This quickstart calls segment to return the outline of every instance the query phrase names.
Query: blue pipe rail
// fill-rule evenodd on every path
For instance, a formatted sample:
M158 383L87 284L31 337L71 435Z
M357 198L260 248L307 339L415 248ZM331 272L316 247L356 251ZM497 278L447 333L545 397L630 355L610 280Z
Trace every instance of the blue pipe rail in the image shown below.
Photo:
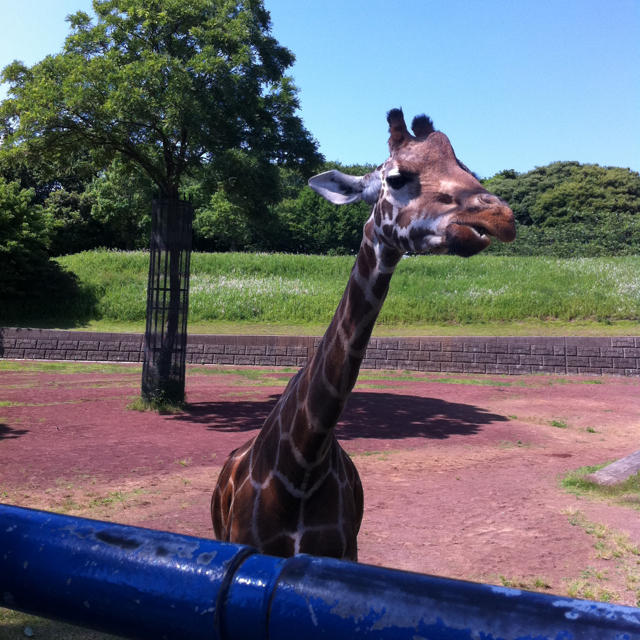
M638 640L640 636L640 609L460 581L305 555L284 559L261 555L249 547L0 504L0 605L131 638L209 640L357 639L506 640Z

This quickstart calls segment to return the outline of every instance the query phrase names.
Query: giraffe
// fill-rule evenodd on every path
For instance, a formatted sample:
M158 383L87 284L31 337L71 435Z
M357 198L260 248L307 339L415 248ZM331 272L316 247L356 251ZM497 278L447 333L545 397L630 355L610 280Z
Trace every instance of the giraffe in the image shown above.
M485 190L473 174L458 160L446 135L434 130L431 119L422 114L412 121L413 136L408 130L401 109L392 109L388 114L390 158L375 170L362 177L349 176L334 169L309 179L310 188L334 204L346 204L362 200L373 205L371 214L364 226L362 242L342 298L326 332L308 363L294 375L256 436L232 453L221 470L211 501L212 524L217 539L252 545L263 553L286 557L302 552L357 561L357 537L363 514L363 491L355 465L336 440L334 429L355 382L377 317L384 302L395 267L405 253L450 253L468 257L487 247L492 235L505 242L515 239L514 215L507 204Z

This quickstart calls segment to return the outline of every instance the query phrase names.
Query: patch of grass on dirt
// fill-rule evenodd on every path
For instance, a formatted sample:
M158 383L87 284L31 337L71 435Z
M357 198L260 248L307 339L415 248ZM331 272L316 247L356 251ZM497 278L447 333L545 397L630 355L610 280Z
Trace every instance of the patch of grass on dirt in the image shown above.
M514 441L503 440L499 442L498 446L503 449L520 448L524 448L532 446L526 443L521 440Z
M526 380L501 377L497 378L486 376L477 377L469 375L443 376L432 373L405 370L396 372L387 370L381 371L364 370L359 374L358 383L369 381L421 381L433 383L476 386L536 388L543 386L552 386L558 384L602 384L602 380L583 380L558 376L549 376L545 374L535 375Z
M599 465L582 467L570 472L561 478L561 486L567 491L578 496L609 501L616 504L640 510L640 471L621 483L611 486L604 486L590 480L586 477L604 467L609 463Z
M636 606L640 606L640 548L631 542L628 534L614 530L605 525L588 520L580 510L569 509L564 512L568 517L570 525L582 528L589 535L595 538L594 548L597 559L609 562L607 570L595 570L590 568L582 572L579 578L568 581L567 590L570 596L605 601L616 601L621 598L620 594L603 587L601 583L609 579L609 572L616 573L616 583L622 583L636 601Z
M407 381L418 381L434 383L476 386L510 387L514 386L526 386L523 381L490 378L484 377L444 376L435 376L432 374L407 370L392 371L388 370L375 371L371 370L362 370L358 379L358 385L363 387L362 382L384 382Z
M582 571L579 578L572 579L567 582L567 592L570 597L605 602L615 601L619 599L619 595L615 592L607 588L602 584L608 580L608 573L591 568L588 568Z
M584 378L568 377L554 376L552 377L545 373L541 373L539 374L531 374L543 378L547 378L546 382L548 385L567 384L581 384L594 385L603 384L602 380L594 378Z
M398 450L388 449L390 450L378 451L368 451L351 453L348 455L352 458L362 457L365 458L373 458L381 460L388 460L391 455L400 453L404 453L408 450Z
M509 588L530 590L533 591L545 591L552 588L551 584L543 577L536 576L529 578L509 578L501 574L499 578L501 585Z
M0 360L0 371L57 373L66 374L98 373L139 374L142 365L131 364L127 363L117 364L95 363L57 362L43 362Z
M77 512L78 510L82 509L82 505L75 501L72 496L65 496L62 501L55 505L55 511L59 513L66 513Z
M130 492L125 492L117 490L110 493L105 496L95 498L88 504L89 508L102 507L107 507L115 505L123 505L130 499L135 496L139 495L144 492L141 488Z
M48 406L64 404L79 404L86 401L84 400L74 400L70 401L60 401L37 403L31 403L15 401L0 401L0 407L16 407L20 406L29 407L33 407Z
M551 420L549 424L554 427L556 428L563 429L567 429L568 425L566 421L560 420Z
M569 516L570 523L574 526L578 526L584 529L585 533L596 538L594 546L597 552L597 557L606 560L610 560L614 558L622 558L626 556L640 556L640 549L630 541L628 534L615 531L603 524L590 521L580 511L576 511Z
M0 608L0 640L22 640L27 637L33 637L39 640L118 640L120 637L42 618L21 612Z
M73 405L85 403L91 401L87 399L78 399L76 400L55 401L49 402L14 402L10 404L4 406L13 406L36 407L54 406L63 405Z
M378 371L374 370L362 370L359 375L358 380L358 385L362 382L384 382L407 381L423 381L427 379L425 374L416 371L404 370L393 371L389 370L382 370Z
M161 414L175 414L182 413L185 408L185 403L178 403L160 398L156 399L156 398L149 400L138 396L126 405L127 409L140 412L151 411Z
M60 498L50 501L46 506L32 505L36 508L45 508L60 513L66 513L83 517L108 517L109 510L129 507L135 503L138 497L147 493L142 487L130 490L122 490L118 489L99 495L92 491L71 491ZM50 490L44 492L49 495Z
M221 366L195 366L189 367L189 372L207 375L229 375L238 377L242 379L235 383L244 385L249 382L256 386L272 386L287 382L290 375L298 371L298 368L292 367L264 368L240 368Z
M486 386L501 387L522 386L518 381L499 381L494 379L472 378L444 377L440 378L430 379L429 382L448 384L466 385L475 386Z

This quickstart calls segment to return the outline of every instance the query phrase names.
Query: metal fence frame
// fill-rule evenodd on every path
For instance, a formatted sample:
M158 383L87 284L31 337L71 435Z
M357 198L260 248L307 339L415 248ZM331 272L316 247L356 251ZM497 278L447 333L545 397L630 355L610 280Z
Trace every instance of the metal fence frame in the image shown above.
M637 640L640 636L640 609L442 578L305 555L286 559L260 555L251 547L10 506L0 504L0 602L2 606L132 638L149 639L229 640L342 639L445 640Z
M150 262L147 293L147 304L142 381L142 396L148 400L166 400L180 403L184 400L190 263L192 240L193 206L188 202L171 199L155 199L152 206L152 228L150 246Z

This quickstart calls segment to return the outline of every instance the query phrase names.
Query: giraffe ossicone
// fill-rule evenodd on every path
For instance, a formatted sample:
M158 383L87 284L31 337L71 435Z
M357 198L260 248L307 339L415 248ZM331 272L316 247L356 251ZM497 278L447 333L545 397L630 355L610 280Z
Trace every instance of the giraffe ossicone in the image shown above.
M488 247L492 236L508 243L515 238L514 216L507 204L484 188L473 174L457 158L447 137L434 129L431 120L425 116L415 117L409 133L401 110L395 108L388 113L390 157L372 173L356 178L333 169L310 179L309 186L328 201L341 205L363 200L373 205L371 214L364 226L362 243L344 293L331 322L314 355L290 381L257 435L231 454L222 469L212 496L211 511L214 533L219 540L252 545L263 553L282 556L307 553L357 560L357 537L363 514L363 491L355 465L337 442L334 429L358 375L377 316L382 308L394 269L404 253L448 253L469 257Z

